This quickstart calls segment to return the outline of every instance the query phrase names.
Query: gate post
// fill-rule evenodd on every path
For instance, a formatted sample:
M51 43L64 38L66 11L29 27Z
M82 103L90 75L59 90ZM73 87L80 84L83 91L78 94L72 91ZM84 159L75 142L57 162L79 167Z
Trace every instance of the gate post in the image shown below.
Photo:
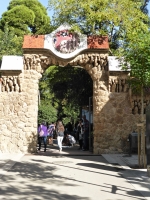
M146 147L147 161L147 171L149 178L150 176L150 106L149 104L146 110Z

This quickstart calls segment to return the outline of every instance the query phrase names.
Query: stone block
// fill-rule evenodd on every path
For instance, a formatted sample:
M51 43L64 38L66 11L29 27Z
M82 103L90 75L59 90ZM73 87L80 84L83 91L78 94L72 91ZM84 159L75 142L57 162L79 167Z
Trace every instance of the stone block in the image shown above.
M99 147L99 143L98 142L94 142L94 147L97 148Z
M27 119L24 115L24 111L23 114L21 118L20 119L21 122L26 123L27 121Z
M33 99L30 98L26 100L27 106L32 105L33 105L34 102Z
M20 151L23 153L27 153L28 151L28 146L20 146Z
M24 73L24 82L26 82L26 83L30 81L31 77L30 73L28 72L30 71L26 71L26 73Z
M30 112L25 113L25 117L29 119L30 117L31 119L34 115L34 114L31 110Z
M115 118L115 120L117 123L118 124L123 124L123 117L120 117L122 116L117 114Z
M1 126L1 130L7 130L7 126L4 122Z
M27 122L25 125L25 127L32 127L34 125L30 122Z
M121 149L117 149L118 153L123 153L123 150Z
M21 129L25 127L25 123L24 123L20 121L19 121L17 125L17 127Z
M93 152L94 154L98 154L99 153L98 148L94 147Z
M109 147L109 149L112 153L113 152L117 150L116 148L112 146L113 147Z

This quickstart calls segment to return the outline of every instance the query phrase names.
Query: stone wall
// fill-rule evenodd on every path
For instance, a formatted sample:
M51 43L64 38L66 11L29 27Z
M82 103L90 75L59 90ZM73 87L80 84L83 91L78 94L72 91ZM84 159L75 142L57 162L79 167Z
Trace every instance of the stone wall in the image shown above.
M97 154L106 153L123 152L127 152L129 148L129 144L127 141L129 135L133 130L137 131L137 127L136 125L138 121L139 123L140 114L134 115L132 113L131 105L129 99L129 94L125 93L119 94L121 93L105 92L101 92L100 99L101 102L103 102L101 109L101 110L94 118L94 153L99 153Z
M29 152L36 152L37 134L37 125L38 103L38 81L41 76L39 73L33 70L28 71L23 71L22 73L18 73L14 71L8 72L2 72L1 82L0 103L0 152ZM12 80L11 84L8 83ZM16 81L18 78L19 82Z
M110 72L107 78L102 75L100 82L101 87L97 90L94 89L93 95L94 117L94 122L93 120L94 128L94 153L99 154L103 153L128 152L129 150L129 142L127 142L128 137L130 133L134 131L138 132L137 123L139 123L140 119L141 105L141 101L140 97L132 95L127 83L127 78L128 72ZM144 110L149 103L149 96L145 97Z

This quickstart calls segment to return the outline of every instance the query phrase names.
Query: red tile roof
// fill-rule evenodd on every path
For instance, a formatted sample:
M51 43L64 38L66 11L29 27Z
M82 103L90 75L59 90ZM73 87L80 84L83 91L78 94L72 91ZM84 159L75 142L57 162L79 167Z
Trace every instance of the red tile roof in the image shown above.
M87 39L88 49L90 48L91 49L109 49L109 45L108 38L109 37L105 36L91 35L93 36L89 36Z
M21 48L44 48L44 41L45 35L38 35L36 36L26 35L24 36L23 47Z

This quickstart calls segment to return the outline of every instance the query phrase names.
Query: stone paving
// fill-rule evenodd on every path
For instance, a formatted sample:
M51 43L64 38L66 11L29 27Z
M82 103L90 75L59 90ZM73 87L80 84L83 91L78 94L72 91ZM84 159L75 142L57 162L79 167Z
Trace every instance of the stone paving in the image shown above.
M0 153L0 178L10 170L14 164L20 160L20 159L25 155L21 153L19 154L15 154L11 153L13 154L7 153Z
M142 200L147 199L123 176L128 176L129 172L116 165L115 166L108 163L103 156L75 155L66 156L62 155L58 156L53 156L47 153L48 154L25 155L18 160L0 179L0 199L5 200L12 200L16 199L23 200L25 199L30 200L49 200L100 200Z
M102 156L98 155L93 156L92 152L79 151L78 147L68 148L64 148L62 153L59 153L57 146L50 146L45 154L43 149L38 153L34 155L28 154L29 155L17 154L0 154L0 182L1 186L0 191L0 199L4 200L17 199L25 199L29 200L38 199L50 199L54 200L58 199L63 200L99 200L97 199L106 200L130 200L134 199L145 200L143 199L150 200L150 179L147 175L146 169L132 169L128 166L137 165L139 156L135 155L130 156L125 154L102 154ZM44 170L42 172L40 166L44 166ZM31 196L26 196L27 190ZM40 182L40 175L41 177L44 182ZM91 196L93 192L95 196ZM14 191L17 193L14 196ZM31 191L31 187L34 191ZM51 194L51 198L48 196ZM66 185L68 189L66 190Z
M111 164L117 163L122 166L122 167L127 168L133 167L134 168L138 166L138 157L137 153L136 155L120 154L102 154L105 159L109 161L109 163L113 163Z

